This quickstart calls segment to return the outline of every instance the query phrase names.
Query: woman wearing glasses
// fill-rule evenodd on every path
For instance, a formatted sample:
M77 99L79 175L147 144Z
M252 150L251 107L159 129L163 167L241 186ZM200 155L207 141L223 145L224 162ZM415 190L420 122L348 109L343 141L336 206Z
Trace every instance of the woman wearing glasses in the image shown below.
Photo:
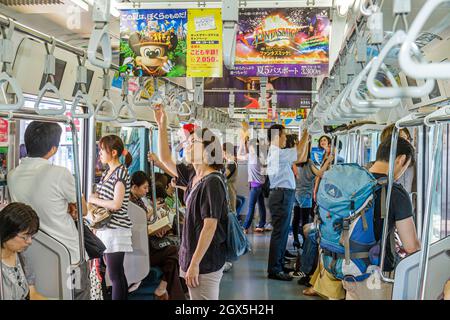
M1 280L3 285L3 300L39 300L44 298L36 292L34 285L35 278L30 265L23 252L32 244L32 237L38 232L39 226L39 219L36 213L30 206L20 203L11 203L4 208L0 213L0 222L1 260L2 276Z
M167 122L165 112L159 108L155 113L155 119L158 125L158 148L160 152L160 160L168 172L177 178L177 184L186 187L185 200L186 205L185 222L183 226L182 239L180 250L180 276L185 278L189 291L191 300L218 300L220 283L223 273L225 261L225 249L227 222L227 212L226 191L224 185L223 176L220 172L223 166L222 147L217 137L208 129L197 129L189 136L184 155L187 164L175 164L171 156L167 132Z

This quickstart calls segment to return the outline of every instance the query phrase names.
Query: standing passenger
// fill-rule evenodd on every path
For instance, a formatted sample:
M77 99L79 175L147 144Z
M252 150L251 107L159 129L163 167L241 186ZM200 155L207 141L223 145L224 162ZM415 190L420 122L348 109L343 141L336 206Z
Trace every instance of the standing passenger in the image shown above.
M266 179L265 170L262 164L260 144L258 139L253 139L249 141L248 155L247 153L248 163L248 179L250 191L249 196L249 202L247 214L245 221L243 225L245 234L246 232L247 234L252 223L256 204L259 206L259 223L254 231L257 232L263 232L266 224L266 211L263 190L263 186ZM241 143L240 149L244 148L244 140Z
M176 165L171 156L167 132L167 119L164 110L158 108L155 112L155 118L158 125L158 145L160 153L160 159L166 168L178 178L178 184L187 188L185 194L186 210L180 252L180 276L184 277L188 286L191 299L196 300L218 300L220 283L223 273L226 256L225 251L226 247L227 215L226 191L222 184L219 170L223 167L222 149L218 138L207 129L196 130L189 138L185 151L185 157L188 165L181 163Z
M105 208L113 212L111 220L106 227L97 231L97 235L106 246L104 256L109 277L112 283L112 300L126 300L128 293L128 285L123 266L125 253L132 252L131 228L132 224L128 214L128 205L130 194L130 178L126 167L119 160L120 156L124 156L127 168L132 162L132 156L125 150L123 142L118 136L113 135L109 135L102 138L99 143L100 149L100 159L103 164L107 164L108 168L103 174L95 193L90 196L89 202L97 206Z
M69 170L63 167L51 164L49 160L57 153L60 141L62 130L60 125L56 123L33 121L26 127L24 138L28 157L22 159L20 164L8 174L8 186L12 202L20 202L31 206L36 212L40 219L40 229L63 244L69 250L71 263L75 267L79 262L81 266L80 287L75 289L75 300L90 300L90 288L88 264L80 260L79 238L77 228L74 221L77 217L75 179ZM87 213L83 205L83 214Z
M296 148L287 149L283 149L286 144L286 137L285 128L281 125L275 124L268 130L268 138L270 145L267 163L267 171L270 182L270 187L269 206L272 216L272 221L273 229L270 242L268 268L268 277L272 279L288 281L292 280L292 277L284 272L283 268L284 264L284 255L289 233L289 228L295 193L295 177L291 166L295 163L306 162L308 141L306 129L303 131L301 139Z
M229 197L230 203L230 208L232 212L236 212L237 195L236 186L236 182L238 174L238 166L234 150L234 146L230 143L223 143L222 150L224 154L224 158L226 162L225 169L225 178L226 178Z

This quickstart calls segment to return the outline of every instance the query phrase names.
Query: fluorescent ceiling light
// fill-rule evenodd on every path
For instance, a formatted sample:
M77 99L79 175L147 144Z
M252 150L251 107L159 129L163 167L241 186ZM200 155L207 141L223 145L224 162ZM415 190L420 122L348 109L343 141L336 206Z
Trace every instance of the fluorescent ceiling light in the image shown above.
M115 7L119 9L175 9L206 8L222 8L222 1L218 0L202 1L186 1L178 0L166 1L142 0L138 2L126 2L118 3ZM316 0L313 6L311 0L308 4L308 0L277 0L273 1L251 0L246 0L245 5L241 5L241 8L269 8L273 7L282 8L309 7L332 7L333 3L333 0Z
M88 3L87 3L82 0L70 0L72 3L78 6L85 11L89 11L89 7Z

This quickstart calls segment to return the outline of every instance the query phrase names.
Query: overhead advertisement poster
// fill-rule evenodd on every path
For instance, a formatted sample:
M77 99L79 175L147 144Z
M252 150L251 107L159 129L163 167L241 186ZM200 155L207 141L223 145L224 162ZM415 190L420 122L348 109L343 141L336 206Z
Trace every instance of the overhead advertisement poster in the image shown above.
M236 51L235 68L230 74L234 76L248 76L315 77L328 74L330 22L329 17L329 8L272 8L266 9L256 8L240 9L238 33L236 39Z
M186 76L187 23L187 9L141 9L139 10L125 10L121 11L120 24L120 60L121 72L133 76L172 77L182 77Z
M204 105L208 107L229 107L229 97L230 89L235 89L235 108L258 109L264 108L260 104L261 100L260 93L260 77L236 77L230 76L230 71L225 68L223 70L223 77L219 78L205 78L204 83L204 89L209 91L204 93ZM311 108L311 95L309 92L312 88L312 83L311 78L268 77L267 90L276 90L283 91L277 94L277 109L286 109ZM265 99L269 108L271 107L272 93L267 91ZM294 91L303 89L306 93L299 93ZM285 93L289 91L293 91L290 93Z
M187 77L222 77L223 68L222 39L222 21L220 9L188 9L187 52Z

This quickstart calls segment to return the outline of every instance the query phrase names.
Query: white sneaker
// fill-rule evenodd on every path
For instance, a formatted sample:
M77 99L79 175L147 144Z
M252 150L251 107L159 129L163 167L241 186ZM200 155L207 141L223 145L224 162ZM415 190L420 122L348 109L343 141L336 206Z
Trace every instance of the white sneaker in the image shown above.
M228 272L232 267L234 265L230 262L225 262L224 269L223 273L224 272Z
M264 228L266 231L272 231L273 229L272 225L269 223L267 223Z

